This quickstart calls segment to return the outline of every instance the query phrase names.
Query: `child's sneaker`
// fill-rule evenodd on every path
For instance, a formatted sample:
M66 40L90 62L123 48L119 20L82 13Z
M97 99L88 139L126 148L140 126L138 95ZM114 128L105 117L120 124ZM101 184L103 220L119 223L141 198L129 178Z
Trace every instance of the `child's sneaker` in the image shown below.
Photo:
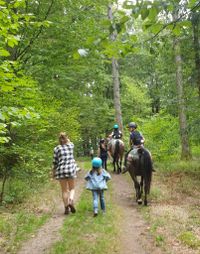
M98 216L98 212L94 212L94 213L93 217L97 217Z

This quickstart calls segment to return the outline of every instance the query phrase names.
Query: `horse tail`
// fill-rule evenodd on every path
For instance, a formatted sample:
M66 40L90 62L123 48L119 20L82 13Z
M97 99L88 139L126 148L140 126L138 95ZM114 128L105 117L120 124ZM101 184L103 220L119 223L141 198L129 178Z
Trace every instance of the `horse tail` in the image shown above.
M116 160L118 155L119 155L120 148L120 144L119 140L116 140L115 144L114 155L114 159Z
M152 165L152 161L149 151L145 149L143 149L143 159L144 175L144 180L146 184L147 192L149 195L150 191L151 184L152 178L152 171L153 167Z

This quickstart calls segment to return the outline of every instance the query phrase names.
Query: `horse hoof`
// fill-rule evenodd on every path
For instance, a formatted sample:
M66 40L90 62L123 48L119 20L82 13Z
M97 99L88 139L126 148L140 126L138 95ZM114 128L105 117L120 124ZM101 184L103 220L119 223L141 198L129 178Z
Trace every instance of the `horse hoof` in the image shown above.
M144 205L147 206L147 201L144 201Z
M142 199L138 199L137 201L140 206L142 203Z

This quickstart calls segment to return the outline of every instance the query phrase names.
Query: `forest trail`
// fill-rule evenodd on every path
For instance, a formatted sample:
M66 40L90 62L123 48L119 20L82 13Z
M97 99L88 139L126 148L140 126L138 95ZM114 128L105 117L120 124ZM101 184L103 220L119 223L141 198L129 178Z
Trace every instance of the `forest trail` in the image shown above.
M140 214L137 210L138 205L135 201L133 185L129 184L123 175L118 175L112 174L113 190L113 195L114 201L116 205L122 212L120 222L121 220L120 231L120 239L117 239L121 242L121 246L119 254L148 254L152 253L157 254L161 254L160 250L154 246L153 241L149 235L148 230L148 226L146 222L145 222Z
M121 175L112 174L112 179L113 193L112 198L115 205L120 211L120 219L119 226L120 230L119 234L120 238L116 239L120 243L120 250L115 254L148 254L152 253L156 254L160 254L159 250L155 247L151 238L148 234L148 227L147 223L143 220L140 214L137 210L137 206L138 206L134 200L134 192L132 184L128 182L125 176ZM60 231L62 227L65 217L63 213L63 205L59 198L58 208L56 212L48 222L38 230L37 234L32 238L24 243L21 248L16 254L39 254L48 253L54 243L61 240ZM78 173L76 184L76 188L75 203L77 203L84 187L84 169Z
M48 253L49 250L52 245L56 242L60 240L61 240L60 231L62 227L64 220L66 217L66 215L64 215L64 209L63 204L61 201L61 197L59 198L58 196L58 203L57 210L50 220L38 230L37 234L32 238L24 243L21 248L17 253L18 254L26 254L30 253L33 254L37 254ZM76 184L75 197L75 204L77 203L80 196L82 192L84 184L84 180L83 177L84 173L85 172L81 171L77 174Z

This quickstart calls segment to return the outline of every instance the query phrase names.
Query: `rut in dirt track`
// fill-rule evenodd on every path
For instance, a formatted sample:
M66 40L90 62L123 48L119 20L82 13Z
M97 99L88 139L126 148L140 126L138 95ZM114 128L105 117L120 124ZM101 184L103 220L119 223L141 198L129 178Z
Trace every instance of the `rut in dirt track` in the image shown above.
M34 237L23 244L21 248L17 253L18 254L29 254L27 253L35 254L39 254L48 253L52 245L53 244L58 241L61 240L60 230L62 227L64 220L67 217L63 214L64 210L62 202L60 197L60 201L56 212L48 222L40 228ZM84 184L84 180L83 177L84 171L83 173L82 171L78 173L78 176L76 180L75 199L75 205L78 200L82 192ZM57 184L59 183L54 183Z
M143 220L140 214L137 210L137 203L135 202L135 198L134 194L133 184L128 183L128 182L123 175L112 174L112 179L114 192L113 197L114 201L117 206L122 212L120 231L120 237L119 241L121 242L121 246L119 254L148 254L152 253L157 254L162 253L154 246L153 239L149 236L147 223Z

